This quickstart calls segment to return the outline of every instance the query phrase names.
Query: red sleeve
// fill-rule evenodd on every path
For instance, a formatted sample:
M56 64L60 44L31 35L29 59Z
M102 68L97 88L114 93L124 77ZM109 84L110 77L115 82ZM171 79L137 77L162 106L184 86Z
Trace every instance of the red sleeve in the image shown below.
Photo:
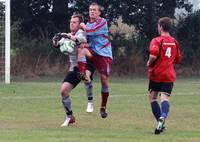
M150 55L158 56L159 52L159 43L156 39L152 39L152 41L151 41L149 49Z
M176 40L175 42L177 50L177 53L175 59L175 63L178 64L180 63L181 59L180 47L178 42Z

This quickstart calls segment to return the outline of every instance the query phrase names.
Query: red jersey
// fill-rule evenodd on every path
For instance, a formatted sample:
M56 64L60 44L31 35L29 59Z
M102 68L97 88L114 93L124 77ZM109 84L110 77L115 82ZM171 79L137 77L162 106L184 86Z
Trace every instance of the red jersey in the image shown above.
M150 80L157 82L174 82L176 79L176 74L174 65L180 63L180 50L178 42L172 37L170 36L160 36L155 38L151 41L149 49L150 55L153 55L157 57L155 61L150 65L149 70L149 76Z

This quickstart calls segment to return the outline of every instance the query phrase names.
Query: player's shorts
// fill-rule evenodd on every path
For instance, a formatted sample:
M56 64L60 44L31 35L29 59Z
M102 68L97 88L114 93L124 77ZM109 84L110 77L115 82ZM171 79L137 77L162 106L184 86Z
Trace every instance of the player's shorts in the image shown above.
M167 82L169 83L163 82L155 82L150 80L149 82L149 86L148 91L151 91L149 92L154 91L168 93L166 94L170 96L171 93L173 88L173 82Z
M67 82L73 85L73 89L74 88L82 81L78 78L78 72L79 72L77 67L74 67L73 71L69 71L65 77L63 81L64 82L62 83ZM91 73L91 80L94 73L95 70L92 64L93 63L88 62L87 65L87 71L88 69Z
M90 77L92 81L93 79L93 75L95 71L95 69L92 61L87 59L87 64L86 69L90 71L91 72L91 76Z
M105 74L103 75L109 76L111 72L112 63L112 59L110 57L106 57L96 54L92 49L88 48L87 48L93 56L93 57L89 59L93 64L95 68L100 74Z
M73 85L73 89L74 88L82 81L78 78L77 72L78 74L78 68L76 67L75 66L73 71L69 71L65 77L63 81L63 82L67 82Z

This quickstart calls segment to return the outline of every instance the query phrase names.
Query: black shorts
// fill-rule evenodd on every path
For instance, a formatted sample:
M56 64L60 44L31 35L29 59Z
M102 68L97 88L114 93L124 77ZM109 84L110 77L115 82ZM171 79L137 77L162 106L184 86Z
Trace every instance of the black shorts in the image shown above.
M63 81L63 82L67 82L73 85L73 88L75 88L80 82L81 81L78 77L78 68L76 67L74 67L73 71L69 71L65 77ZM95 71L94 67L93 66L92 62L87 61L87 71L88 69L91 73L91 74L90 78L93 79L93 75Z
M168 83L164 82L155 82L150 80L149 82L149 86L148 91L152 91L163 92L167 93L169 96L171 94L173 87L173 82L166 82Z
M93 75L95 71L94 64L93 66L94 63L90 60L87 59L87 65L86 69L90 71L91 72L91 76L90 77L92 81L93 79Z
M63 81L63 82L67 82L73 85L73 89L74 88L79 84L81 80L77 77L78 75L77 76L78 70L75 66L75 69L73 71L69 71L65 77Z

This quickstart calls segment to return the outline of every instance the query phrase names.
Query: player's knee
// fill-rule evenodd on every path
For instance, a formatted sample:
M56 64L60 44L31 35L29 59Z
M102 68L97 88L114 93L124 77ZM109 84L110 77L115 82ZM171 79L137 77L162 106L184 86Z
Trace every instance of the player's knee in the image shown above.
M171 94L165 93L161 93L161 101L169 101L169 95Z
M61 88L61 92L60 90L61 94L62 95L60 96L65 97L69 96L69 91L65 88Z
M153 94L149 94L149 101L152 102L157 101L157 96Z
M109 91L109 87L107 86L103 86L102 85L101 92L106 93L110 92Z

